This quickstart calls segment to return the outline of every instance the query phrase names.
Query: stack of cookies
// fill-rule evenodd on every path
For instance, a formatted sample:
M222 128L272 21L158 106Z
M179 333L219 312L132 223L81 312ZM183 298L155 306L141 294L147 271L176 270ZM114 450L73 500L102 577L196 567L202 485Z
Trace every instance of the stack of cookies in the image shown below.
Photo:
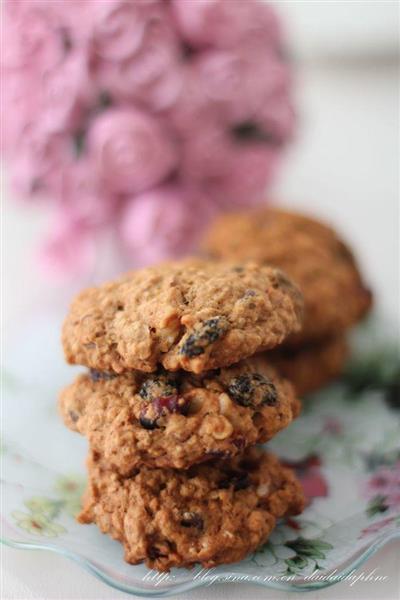
M272 352L270 358L282 373L293 382L300 396L315 391L339 375L343 368L348 354L347 335L349 328L365 316L372 305L371 293L364 284L352 252L332 228L307 216L274 208L265 208L252 211L225 215L217 220L207 234L204 244L205 251L210 258L228 260L254 260L261 264L273 265L284 270L299 287L304 297L305 310L303 326L300 332L290 335L279 349Z
M126 561L134 564L145 562L149 567L161 570L200 563L206 567L237 561L265 542L280 517L301 512L304 494L292 471L281 465L275 456L253 445L269 440L298 416L300 404L290 383L275 370L267 353L300 331L303 308L302 296L295 285L278 269L259 264L191 259L141 270L104 285L83 291L74 301L63 328L63 344L67 362L88 367L60 396L60 409L67 427L85 435L89 443L88 471L89 481L79 521L97 524L101 531L124 543Z

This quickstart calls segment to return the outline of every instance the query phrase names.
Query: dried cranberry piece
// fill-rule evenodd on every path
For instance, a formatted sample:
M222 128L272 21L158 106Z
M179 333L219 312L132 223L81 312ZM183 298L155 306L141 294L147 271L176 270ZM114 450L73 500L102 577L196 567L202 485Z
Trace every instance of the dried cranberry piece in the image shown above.
M188 408L188 403L185 398L176 394L168 396L158 397L153 400L151 404L155 411L159 413L160 416L166 412L173 413L187 414Z
M239 404L246 407L256 408L261 405L276 406L278 397L275 385L266 377L257 373L250 373L252 374L240 375L232 380L227 389L230 396Z
M197 513L193 512L184 512L182 518L180 522L181 526L189 528L189 527L193 527L199 530L202 530L204 526L204 522L202 517Z
M189 403L185 397L174 394L173 395L154 398L151 402L146 404L141 410L139 422L146 429L151 430L161 426L160 419L164 416L174 413L186 415L189 408Z

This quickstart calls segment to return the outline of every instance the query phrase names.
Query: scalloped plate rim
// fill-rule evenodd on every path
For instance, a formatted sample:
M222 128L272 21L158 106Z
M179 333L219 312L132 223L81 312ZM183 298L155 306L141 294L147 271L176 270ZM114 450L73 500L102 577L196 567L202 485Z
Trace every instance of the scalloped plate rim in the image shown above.
M147 591L120 583L106 574L88 559L72 551L48 544L16 541L6 538L0 538L0 544L16 549L23 550L49 551L69 559L102 582L122 592L139 597L168 597L174 594L179 594L211 584L218 583L249 583L260 587L289 592L304 592L327 588L340 582L339 578L343 578L366 562L370 558L389 543L396 540L400 540L400 532L395 531L387 534L376 540L360 552L354 559L350 558L345 562L346 566L336 574L334 580L322 582L281 584L272 582L252 581L231 581L228 577L248 577L248 575L240 572L230 571L218 574L213 574L212 578L207 576L200 580L172 585L169 589L160 591Z

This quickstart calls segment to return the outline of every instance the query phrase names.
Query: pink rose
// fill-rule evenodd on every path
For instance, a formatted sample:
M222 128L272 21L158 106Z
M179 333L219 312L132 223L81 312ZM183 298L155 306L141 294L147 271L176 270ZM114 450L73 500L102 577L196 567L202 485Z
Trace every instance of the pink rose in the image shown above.
M180 43L165 11L155 11L148 16L142 42L138 50L131 56L123 61L115 62L103 61L98 64L98 77L104 88L110 92L113 98L123 101L135 100L149 104L152 109L161 110L171 106L176 100L183 86L183 69L181 65L181 54Z
M267 185L274 177L278 162L277 152L272 148L262 144L249 143L238 146L237 153L233 153L230 159L230 169L228 174L220 178L216 178L205 183L203 190L216 202L219 207L227 209L237 207L243 207L255 205L263 201Z
M148 86L139 91L138 96L138 100L141 100L143 104L146 102L153 111L164 111L168 109L176 103L180 93L184 88L184 72L178 64L174 67L165 72L165 74Z
M62 173L72 162L74 158L72 148L72 138L68 135L47 132L39 126L27 128L24 135L24 141L13 156L12 169L12 181L14 187L21 196L33 196L50 192L55 192L59 189Z
M224 48L233 47L244 39L257 37L262 34L268 39L276 36L276 22L273 16L273 11L256 0L237 1L215 0L203 0L195 2L189 2L185 0L172 0L172 5L177 25L183 37L195 47L204 47L211 46Z
M43 125L51 130L64 130L69 128L76 129L80 124L81 120L89 106L95 102L95 90L91 80L85 54L81 52L73 52L56 68L43 74L41 84L42 97Z
M108 223L114 216L119 207L119 197L108 194L102 188L94 174L91 166L85 158L79 158L81 159L71 164L69 168L64 170L60 179L60 189L56 191L60 201L60 206L64 214L68 216L68 221L82 224L88 227L94 227L103 225Z
M228 122L235 123L252 119L256 120L258 115L272 96L283 91L287 92L289 85L287 68L266 48L252 47L245 46L233 51L210 51L202 53L194 64L194 68L201 83L201 88L205 90L209 102L218 106L223 119Z
M192 180L199 182L213 180L222 176L230 177L231 170L238 150L238 145L228 131L223 130L215 120L208 121L200 121L198 130L195 127L195 123L192 124L192 133L183 141L182 154L182 165L181 170L183 178L188 181Z
M55 3L50 1L36 0L32 2L19 3L14 11L10 8L10 19L5 18L2 27L2 34L1 62L8 68L21 68L26 67L40 71L53 67L61 61L65 52L63 41L62 31L59 26L57 15L53 9ZM8 5L13 4L9 1Z
M120 227L121 239L128 254L132 259L135 266L157 262L166 258L179 256L190 251L194 246L204 226L214 213L200 196L192 190L187 190L176 185L165 185L151 190L128 201L122 214Z
M210 122L201 122L202 127L193 130L192 135L182 142L182 160L181 173L184 180L188 183L195 181L221 206L228 208L230 203L234 206L244 206L254 203L258 203L263 197L266 185L274 175L281 151L280 147L275 145L275 140L267 136L263 132L252 129L252 125L244 125L240 131L236 132L228 128L224 130L211 120Z
M245 64L243 58L236 52L218 51L208 51L201 54L195 64L196 72L203 85L207 82L206 93L211 101L224 103L231 102L238 93L242 97L242 86L247 83L242 79L245 74Z
M167 177L177 165L178 155L173 141L157 119L149 114L133 109L112 109L103 113L94 121L88 137L88 149L99 177L104 181L111 192L118 193L127 193L140 192L157 184Z
M207 92L204 88L203 84L198 75L191 62L182 67L183 72L184 84L174 104L170 108L165 115L172 125L183 138L189 138L193 136L193 132L202 127L203 122L208 123L211 121L218 122L220 118L220 113L219 108L214 103L210 102Z
M139 48L142 42L146 26L146 15L142 3L118 0L109 0L105 2L96 1L89 5L91 10L91 17L94 23L93 28L93 40L95 52L100 56L106 59L118 61L126 59L134 54Z

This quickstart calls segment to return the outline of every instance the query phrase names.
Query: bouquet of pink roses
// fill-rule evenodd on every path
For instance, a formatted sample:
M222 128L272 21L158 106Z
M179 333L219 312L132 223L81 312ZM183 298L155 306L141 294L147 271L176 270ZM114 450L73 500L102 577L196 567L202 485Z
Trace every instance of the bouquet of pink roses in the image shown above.
M5 0L1 60L2 91L2 125L1 148L11 170L11 182L19 195L52 207L52 224L41 255L53 270L85 271L94 260L97 241L111 229L122 252L136 265L189 251L206 222L218 211L260 202L294 126L290 97L290 71L282 53L282 37L276 16L270 6L255 0Z

